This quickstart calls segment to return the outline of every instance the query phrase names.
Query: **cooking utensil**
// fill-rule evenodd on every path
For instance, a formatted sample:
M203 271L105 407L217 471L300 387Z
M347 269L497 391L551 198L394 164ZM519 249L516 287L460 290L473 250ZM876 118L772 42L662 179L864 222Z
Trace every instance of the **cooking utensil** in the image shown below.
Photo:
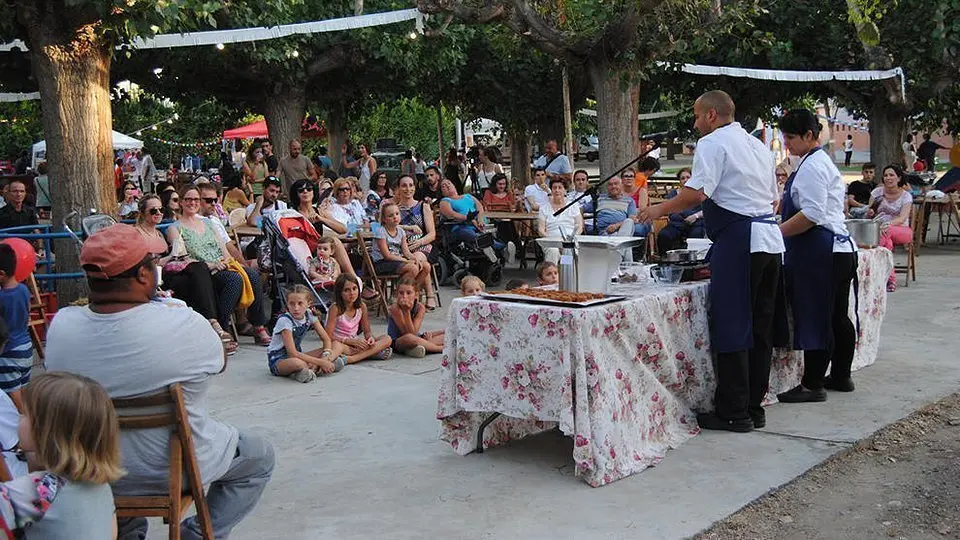
M881 224L876 221L868 219L852 219L845 221L846 227L855 243L859 246L865 248L872 248L878 246L881 233Z
M668 262L683 263L696 263L700 258L700 251L693 249L676 249L667 251L664 260Z

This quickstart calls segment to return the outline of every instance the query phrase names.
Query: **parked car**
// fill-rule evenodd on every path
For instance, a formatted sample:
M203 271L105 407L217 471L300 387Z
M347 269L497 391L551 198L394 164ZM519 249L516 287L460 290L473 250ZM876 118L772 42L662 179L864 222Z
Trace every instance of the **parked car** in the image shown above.
M404 159L405 149L397 147L395 143L392 139L385 139L377 142L377 149L371 154L377 163L377 171L386 173L391 186L394 186L401 172L401 163ZM393 144L385 144L388 141Z
M588 135L580 138L578 147L575 158L578 160L585 157L589 163L599 159L599 138L595 135Z

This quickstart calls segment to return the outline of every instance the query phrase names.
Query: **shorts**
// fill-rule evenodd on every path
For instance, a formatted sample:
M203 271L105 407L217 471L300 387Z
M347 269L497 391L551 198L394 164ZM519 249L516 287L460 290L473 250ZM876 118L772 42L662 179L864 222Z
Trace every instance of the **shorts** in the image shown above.
M267 357L270 373L275 376L280 376L276 365L281 361L289 357L285 348L283 347L274 351L269 351Z
M0 357L0 390L9 393L20 389L29 383L30 379L33 362L33 348L32 343L28 341L26 344L19 346L7 351L5 357Z
M406 263L402 261L388 260L381 260L374 263L375 269L378 275L395 275L400 273L400 269L404 267Z

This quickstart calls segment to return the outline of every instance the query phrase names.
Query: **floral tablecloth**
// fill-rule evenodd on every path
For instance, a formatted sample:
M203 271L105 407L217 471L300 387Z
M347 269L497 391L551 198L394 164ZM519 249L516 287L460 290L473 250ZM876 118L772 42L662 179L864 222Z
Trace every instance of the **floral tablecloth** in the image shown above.
M640 471L660 461L665 453L699 432L693 410L710 410L716 383L709 341L706 282L666 288L653 288L625 301L584 309L572 309L492 301L474 297L454 300L450 312L443 355L437 417L441 422L441 436L460 455L475 450L478 427L493 411L504 414L487 426L482 444L487 447L555 427L574 439L575 472L595 488ZM880 326L886 309L886 278L893 265L891 253L883 248L860 252L860 338L854 363L855 370L872 363L878 351ZM771 372L771 395L796 385L802 373L802 354L777 349Z

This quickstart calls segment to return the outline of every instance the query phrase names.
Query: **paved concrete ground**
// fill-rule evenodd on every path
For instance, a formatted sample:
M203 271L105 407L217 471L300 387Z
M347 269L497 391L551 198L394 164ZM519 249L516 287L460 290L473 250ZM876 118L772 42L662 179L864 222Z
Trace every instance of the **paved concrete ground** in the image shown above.
M232 539L299 538L361 539L486 538L682 538L696 533L874 431L960 387L957 357L960 341L956 326L960 312L960 248L925 248L919 259L919 281L891 295L880 354L875 365L856 373L857 392L831 395L825 404L770 406L767 429L749 434L704 433L669 453L659 466L596 490L573 476L572 441L551 432L479 455L459 456L437 438L436 403L439 357L416 360L402 357L386 362L366 362L308 385L269 376L263 350L246 344L214 386L211 399L215 416L272 439L279 459L274 477L257 509L235 532ZM440 311L427 317L430 328L442 328L446 316ZM154 523L150 538L162 538L166 530Z

